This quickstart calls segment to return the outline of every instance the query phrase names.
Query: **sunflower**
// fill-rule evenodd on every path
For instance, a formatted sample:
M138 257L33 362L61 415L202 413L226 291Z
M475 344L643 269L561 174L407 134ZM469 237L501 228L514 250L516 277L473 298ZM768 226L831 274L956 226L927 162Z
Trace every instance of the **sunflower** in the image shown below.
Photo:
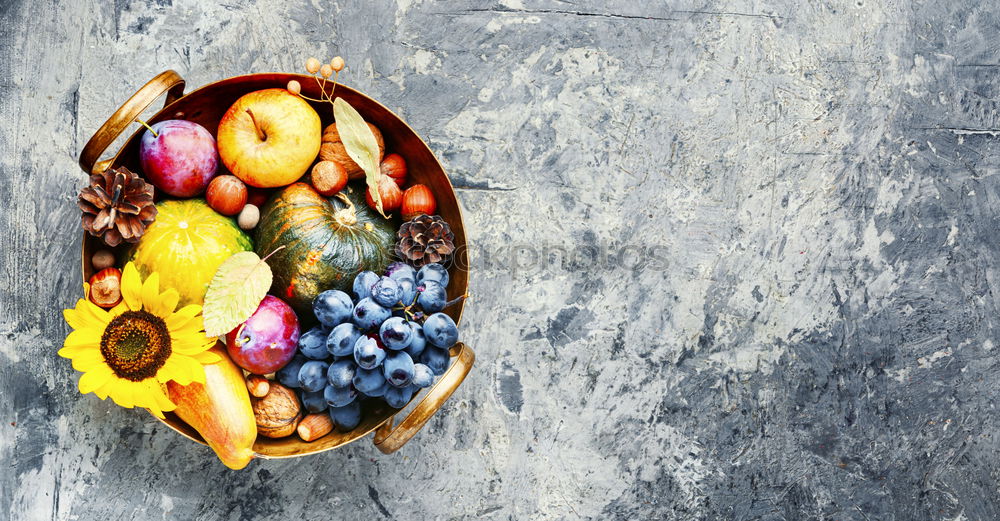
M101 309L89 300L89 284L84 284L85 298L78 300L75 309L64 309L64 317L74 331L69 334L58 354L72 360L73 368L84 373L78 381L79 391L84 394L92 392L103 400L110 396L116 404L126 408L143 407L162 419L164 411L172 411L175 407L164 392L164 384L171 380L181 385L206 382L203 365L218 362L221 357L208 351L217 340L205 336L200 305L191 305L175 310L179 300L179 293L171 287L160 293L158 273L153 273L143 282L135 266L129 262L124 268L121 283L122 302L110 310Z

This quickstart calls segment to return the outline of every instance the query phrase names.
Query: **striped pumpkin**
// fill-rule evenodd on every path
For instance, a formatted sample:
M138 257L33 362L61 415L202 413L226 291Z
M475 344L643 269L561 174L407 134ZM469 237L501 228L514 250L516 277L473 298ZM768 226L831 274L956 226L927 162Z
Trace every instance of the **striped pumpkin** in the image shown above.
M353 183L338 195L328 199L320 195L307 183L295 183L283 189L266 204L256 231L256 252L263 257L274 252L267 261L273 272L272 293L285 301L299 312L311 310L312 301L320 292L330 289L339 289L349 293L356 274L364 270L382 273L391 261L397 226L368 207L364 201L364 184Z

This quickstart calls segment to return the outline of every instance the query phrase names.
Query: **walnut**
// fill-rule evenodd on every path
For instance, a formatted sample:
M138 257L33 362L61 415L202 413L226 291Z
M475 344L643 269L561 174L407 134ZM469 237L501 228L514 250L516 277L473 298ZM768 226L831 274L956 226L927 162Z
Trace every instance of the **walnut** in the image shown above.
M259 434L272 438L280 438L294 433L299 422L302 417L302 410L295 392L288 388L276 382L270 382L268 394L261 398L251 397L252 406Z
M364 177L364 172L362 168L349 157L341 140L335 123L328 126L323 132L321 148L319 154L320 159L326 161L334 161L340 164L346 171L350 179L356 179ZM379 152L378 163L381 163L384 153L385 147L382 135L378 128L370 123L367 123L374 135L378 144Z

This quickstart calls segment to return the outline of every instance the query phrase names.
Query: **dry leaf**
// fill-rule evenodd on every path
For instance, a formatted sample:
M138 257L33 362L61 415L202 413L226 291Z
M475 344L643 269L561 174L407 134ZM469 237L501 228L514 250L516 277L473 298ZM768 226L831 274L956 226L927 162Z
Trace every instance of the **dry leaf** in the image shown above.
M381 198L377 186L380 173L378 159L380 154L378 144L374 135L369 127L360 114L346 101L339 97L334 102L334 115L341 140L347 153L364 171L369 192L376 204L377 211L384 217L388 218L383 210Z

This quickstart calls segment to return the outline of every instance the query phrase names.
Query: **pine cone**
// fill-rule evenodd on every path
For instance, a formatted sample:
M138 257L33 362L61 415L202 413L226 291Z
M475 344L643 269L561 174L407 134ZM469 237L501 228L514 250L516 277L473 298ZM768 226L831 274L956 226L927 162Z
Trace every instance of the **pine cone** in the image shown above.
M132 243L137 242L145 232L147 226L152 223L157 213L153 200L154 187L124 167L106 170L102 173L90 176L90 186L81 190L77 203L82 212L82 226L90 234L101 238L109 247L117 246L123 240Z
M445 260L455 251L454 236L448 224L439 216L430 216L425 214L413 218L402 225L397 233L399 240L395 251L399 257L418 267L431 263L437 263Z

